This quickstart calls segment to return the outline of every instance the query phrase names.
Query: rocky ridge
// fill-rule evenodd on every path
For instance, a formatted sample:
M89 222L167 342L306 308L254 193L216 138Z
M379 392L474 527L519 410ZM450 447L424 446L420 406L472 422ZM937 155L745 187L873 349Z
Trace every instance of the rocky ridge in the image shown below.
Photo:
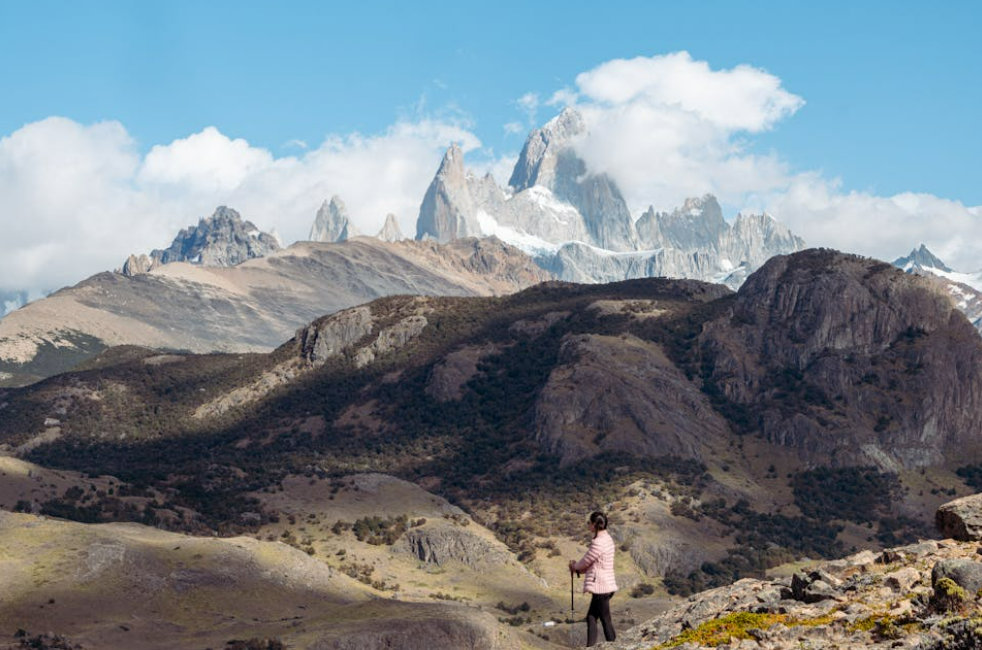
M731 585L699 593L663 614L623 633L616 642L601 646L621 650L650 650L668 648L691 650L702 648L782 650L791 647L849 650L864 648L917 648L921 650L969 650L982 645L982 550L977 529L973 533L940 541L928 540L875 553L868 550L797 572L786 578L741 580ZM950 514L959 511L977 518L982 494L941 507Z
M442 246L433 242L402 241L391 243L365 237L338 243L301 243L230 268L205 267L187 263L170 263L135 276L102 273L31 304L0 320L0 371L13 375L21 383L61 372L110 346L127 344L167 350L252 352L273 349L289 339L297 328L327 314L388 295L500 295L530 286L551 277L521 252L493 238L457 240Z
M264 256L281 248L275 235L260 231L251 221L243 221L239 213L231 208L220 205L210 217L201 219L198 224L181 230L168 249L154 250L148 255L130 255L121 269L122 274L129 276L146 273L161 265L177 262L186 262L204 266L231 267L247 260Z

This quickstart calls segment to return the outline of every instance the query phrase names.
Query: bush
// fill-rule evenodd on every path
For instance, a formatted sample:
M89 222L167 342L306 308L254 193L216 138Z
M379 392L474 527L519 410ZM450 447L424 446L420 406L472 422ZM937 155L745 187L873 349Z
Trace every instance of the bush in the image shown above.
M652 595L655 590L653 585L646 583L640 583L635 585L629 594L634 598L640 598L644 596Z

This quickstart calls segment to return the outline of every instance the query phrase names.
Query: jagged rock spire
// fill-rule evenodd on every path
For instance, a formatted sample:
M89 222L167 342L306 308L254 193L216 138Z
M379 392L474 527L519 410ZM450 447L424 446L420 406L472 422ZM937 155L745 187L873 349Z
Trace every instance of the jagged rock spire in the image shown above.
M345 204L338 195L334 195L329 202L325 201L319 209L310 233L309 241L322 242L339 242L361 235L351 222Z
M428 189L421 205L417 223L416 239L434 239L442 243L455 239L481 235L481 230L473 213L473 201L469 192L462 150L455 142L447 150L435 176Z
M926 269L934 269L945 272L952 272L952 269L937 257L922 243L919 248L912 250L908 256L899 258L893 262L894 265L908 272Z
M394 242L399 241L405 238L402 233L394 214L390 213L387 214L385 222L383 226L376 236L378 239L389 242Z

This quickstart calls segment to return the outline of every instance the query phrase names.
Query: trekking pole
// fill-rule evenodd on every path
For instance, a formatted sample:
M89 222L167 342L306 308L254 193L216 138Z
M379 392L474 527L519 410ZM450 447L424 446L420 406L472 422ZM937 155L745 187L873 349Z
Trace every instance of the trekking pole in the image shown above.
M570 618L569 616L570 624L570 647L576 647L575 638L575 617L574 594L574 575L572 569L570 572L570 582L571 586L570 591L571 602L570 609Z

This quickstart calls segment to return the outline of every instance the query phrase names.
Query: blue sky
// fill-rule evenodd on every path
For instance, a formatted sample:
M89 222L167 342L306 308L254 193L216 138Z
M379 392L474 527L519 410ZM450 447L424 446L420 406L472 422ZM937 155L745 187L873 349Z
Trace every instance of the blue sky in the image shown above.
M502 183L529 130L571 103L587 114L592 138L580 150L592 170L612 174L636 215L649 205L670 210L688 196L711 192L719 196L729 218L739 210L767 210L809 243L891 259L924 242L956 269L975 270L982 265L982 134L982 3L974 2L471 2L56 2L0 2L0 161L0 290L50 290L120 264L128 254L166 246L177 230L227 203L263 229L277 228L286 243L305 238L319 204L340 193L361 230L372 234L391 211L411 235L420 201L447 144L461 141L471 167L492 170Z
M378 132L398 118L422 110L435 113L457 109L470 118L483 143L502 153L519 148L524 135L506 135L501 125L523 118L514 101L528 91L547 94L571 83L577 74L610 59L685 50L718 69L746 63L768 70L808 103L792 118L759 139L756 148L778 150L795 168L820 169L843 180L845 189L866 189L885 194L909 190L928 192L974 205L982 203L980 116L982 112L982 11L978 2L824 2L609 2L276 3L246 2L7 2L0 9L0 55L5 101L0 102L0 133L8 134L26 123L57 114L82 122L120 120L143 149L215 125L226 134L279 153L291 139L317 144L329 133Z

